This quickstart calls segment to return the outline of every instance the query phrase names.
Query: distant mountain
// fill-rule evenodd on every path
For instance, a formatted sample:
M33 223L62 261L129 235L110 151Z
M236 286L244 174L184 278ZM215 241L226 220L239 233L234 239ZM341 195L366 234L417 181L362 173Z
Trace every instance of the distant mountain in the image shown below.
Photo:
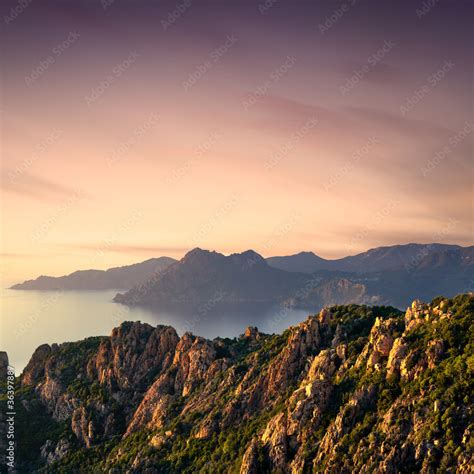
M385 271L390 270L396 270L413 267L426 257L443 251L452 250L464 250L468 252L474 247L461 247L457 245L437 244L413 244L409 244L375 248L354 256L350 256L333 260L328 260L320 257L311 252L303 252L289 256L273 257L267 258L268 264L273 267L288 271L297 272L311 273L322 270L355 272L358 273L368 273Z
M416 296L428 300L440 294L450 297L457 293L474 290L474 247L438 244L408 244L373 249L357 255L334 260L325 260L310 252L303 252L293 256L265 258L252 250L227 256L214 251L208 251L197 248L189 252L179 261L164 257L124 267L113 268L106 271L93 270L79 271L63 277L42 277L13 286L14 289L48 290L63 289L116 289L129 291L115 295L114 301L128 305L163 306L182 304L193 306L204 303L213 307L220 304L241 303L286 304L315 311L330 304L389 304L401 308L405 306Z
M115 301L131 305L138 304L198 303L211 301L230 302L273 302L286 297L294 291L308 279L308 275L301 273L291 273L270 267L262 256L251 250L238 254L228 256L212 251L208 251L197 248L187 253L179 262L168 267L162 274L143 285L139 285L124 294L119 294L115 297Z
M201 303L272 303L287 304L295 307L316 310L331 304L390 304L402 308L417 295L425 299L430 299L440 294L451 296L463 291L471 291L474 286L474 247L435 245L429 246L412 244L407 246L375 249L360 255L338 260L344 263L329 269L322 269L309 273L308 267L303 265L311 261L317 263L319 257L303 254L287 258L291 268L295 269L298 261L306 271L289 271L271 266L268 261L253 251L225 256L219 253L198 249L191 251L181 260L168 267L165 271L149 281L115 297L114 301L128 305L142 305L155 306L182 303L196 304Z
M272 267L291 272L297 272L312 273L321 270L332 270L334 265L331 260L327 260L318 256L312 252L301 252L297 254L289 256L281 256L271 257L266 259L267 263Z
M383 295L385 300L398 307L404 307L415 293L421 298L430 299L441 294L451 297L460 292L470 291L474 290L474 247L459 247L453 246L449 248L445 248L433 253L420 254L410 262L401 268L370 274L361 275L361 280L365 282L369 292Z
M147 281L155 275L160 273L177 260L167 257L161 257L159 258L153 258L140 263L126 266L111 268L107 270L89 270L77 271L66 276L59 277L41 276L34 280L29 280L19 284L14 285L11 289L22 290L94 290L117 289L128 289Z
M114 301L130 305L154 305L180 303L189 303L194 304L206 302L217 303L278 303L296 300L300 306L310 305L319 307L334 301L341 302L351 300L351 295L358 294L357 302L365 302L372 301L359 283L354 290L354 284L348 280L343 286L334 286L313 294L311 301L304 296L315 287L327 286L328 275L310 275L300 272L289 272L271 267L262 256L251 250L238 254L233 254L229 256L197 248L191 251L180 261L172 265L156 278L146 284L137 286L126 293L117 295Z

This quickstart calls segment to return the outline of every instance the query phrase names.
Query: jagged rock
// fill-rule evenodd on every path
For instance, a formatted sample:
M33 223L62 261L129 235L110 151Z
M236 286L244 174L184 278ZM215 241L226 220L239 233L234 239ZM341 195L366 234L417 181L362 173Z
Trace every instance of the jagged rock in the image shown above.
M344 434L346 434L353 426L355 422L361 415L365 409L374 399L376 389L373 385L357 390L347 403L341 409L333 422L329 426L323 438L319 447L318 452L314 460L314 466L316 467L318 463L322 461L325 457L331 457L329 453L335 453L335 447Z
M173 434L171 431L167 431L164 433L159 433L153 436L151 439L149 444L155 448L159 448L166 444L167 444L171 441Z
M266 387L263 396L263 400L266 401L274 397L271 394L284 392L290 381L301 369L305 364L306 358L312 351L316 351L319 347L320 342L319 323L315 318L309 318L307 321L293 328L287 344L280 354L276 358L274 362L269 366L268 376L265 381Z
M93 470L98 468L97 450L104 454L99 467L105 472L160 472L178 462L197 462L201 445L211 457L209 466L215 467L215 443L224 448L223 470L239 464L238 453L244 452L240 469L244 473L277 472L283 473L324 472L398 473L402 469L412 472L435 472L449 464L447 472L469 472L473 460L470 422L474 410L466 395L469 329L472 324L472 299L464 297L441 310L440 304L429 306L417 302L403 315L395 309L379 308L381 318L374 309L357 307L350 319L347 312L355 309L337 307L291 328L282 336L258 335L251 329L242 338L209 340L186 333L180 339L171 328L126 323L112 333L111 337L51 347L35 355L23 377L34 386L18 393L18 406L34 418L43 404L53 419L70 421L72 431L84 448L81 453ZM60 471L74 465L70 447L61 447L56 439L48 444L44 438L42 466L51 461L51 470ZM447 368L461 380L456 390L437 391L433 398L436 381ZM420 338L403 330L405 319L420 325ZM448 459L442 454L447 442L453 439L456 459ZM453 436L449 434L451 419L463 428ZM112 436L117 447L102 450ZM441 324L436 323L449 312L453 313ZM418 377L423 377L420 383L409 383ZM445 329L452 331L443 339Z
M258 459L258 442L256 439L252 439L244 454L240 470L240 474L260 474L260 471Z
M80 407L75 410L72 414L71 424L71 428L73 432L76 436L85 446L89 448L92 444L94 440L94 428L93 423L85 407Z
M442 339L437 339L429 342L427 351L426 352L427 360L428 364L428 368L432 369L436 366L440 359L440 358L444 351L444 343Z
M369 342L370 346L369 350L369 354L367 362L367 367L369 368L373 367L377 370L381 368L381 361L389 356L390 352L393 345L394 339L392 335L395 324L395 322L391 320L387 320L385 321L380 318L376 318L374 325L371 330L369 338Z
M41 457L45 459L47 464L50 465L55 462L59 461L67 455L70 451L70 443L64 439L60 439L56 446L51 440L47 440L45 444L40 448Z
M253 327L249 326L250 327L247 327L242 337L244 339L246 339L252 341L256 341L260 339L261 335L257 327Z
M175 391L181 391L183 396L188 395L198 383L204 379L207 371L210 367L216 356L216 351L213 343L201 337L192 336L190 333L185 333L177 345L173 361L173 366L177 368L175 383Z
M47 344L43 344L38 347L33 354L30 360L24 370L22 376L22 385L32 385L37 383L44 376L45 364L46 360L51 354L51 346Z
M387 364L387 377L398 376L400 373L400 366L403 359L407 351L407 345L405 340L402 336L394 340L388 359Z
M211 438L213 434L217 432L219 426L218 421L215 416L211 415L205 418L201 423L199 429L195 435L195 438L200 439L207 439Z
M320 312L318 316L318 319L320 323L324 325L329 323L333 320L333 316L331 312L328 308L323 308Z
M306 377L306 380L310 382L316 380L327 380L331 378L334 373L336 369L336 364L338 360L338 356L334 350L325 349L321 351L313 360L310 367Z
M123 323L120 327L113 330L110 337L101 343L97 355L89 363L87 369L90 378L98 378L100 383L106 385L112 392L126 389L135 390L140 390L143 383L150 374L165 369L170 365L179 337L173 328L165 326L159 326L155 328L149 325L138 322L132 323Z
M174 376L172 372L168 371L160 376L147 391L142 401L135 412L128 426L125 436L127 436L133 432L144 427L155 428L161 428L168 412L168 410L174 399Z
M7 353L4 351L0 351L0 381L4 382L6 380L9 362Z
M261 438L262 444L268 446L268 455L273 471L284 471L288 458L288 446L287 433L286 418L284 413L280 413L273 418L268 424Z
M407 308L405 316L405 332L408 332L423 323L423 321L429 310L428 305L423 304L420 300L413 300L411 307Z

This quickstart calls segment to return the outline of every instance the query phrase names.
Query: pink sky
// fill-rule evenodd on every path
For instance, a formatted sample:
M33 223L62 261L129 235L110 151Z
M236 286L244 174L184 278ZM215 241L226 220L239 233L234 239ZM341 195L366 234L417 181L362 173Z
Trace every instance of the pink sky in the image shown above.
M173 8L173 3L149 12L144 8L131 12L117 3L105 11L83 5L69 9L53 3L43 9L32 4L7 27L3 68L2 163L2 278L8 283L45 274L58 275L85 268L106 268L164 255L179 257L195 246L229 253L252 248L266 256L310 250L329 259L359 252L375 246L414 242L473 243L471 71L467 21L449 25L454 13L443 4L419 19L414 8L401 8L395 19L383 14L375 25L360 5L322 34L318 28L333 11L330 2L323 8L278 6L261 15L255 5L232 9L209 4L193 5L165 30L161 22Z

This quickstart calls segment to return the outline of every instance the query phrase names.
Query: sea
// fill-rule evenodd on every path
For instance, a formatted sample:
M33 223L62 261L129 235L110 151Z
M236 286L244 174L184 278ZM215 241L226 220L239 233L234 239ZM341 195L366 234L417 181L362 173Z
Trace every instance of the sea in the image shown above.
M113 298L119 290L93 291L41 291L2 289L0 293L0 350L7 352L10 365L14 367L18 376L24 368L38 345L76 341L92 336L109 335L113 329L125 321L140 321L154 326L161 325L169 325L174 327L180 336L187 331L210 339L218 337L236 337L244 333L246 326L256 326L263 333L280 333L290 326L305 320L309 311L275 305L271 306L262 304L228 305L210 302L192 307L175 307L159 308L129 307L113 302Z

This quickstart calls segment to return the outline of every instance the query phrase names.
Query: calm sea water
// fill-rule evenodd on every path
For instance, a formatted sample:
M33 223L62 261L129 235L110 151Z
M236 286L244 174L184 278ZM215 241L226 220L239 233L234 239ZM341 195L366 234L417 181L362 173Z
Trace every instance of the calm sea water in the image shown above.
M22 371L36 348L43 343L58 343L80 340L90 336L109 335L112 329L124 321L142 321L155 326L159 324L171 325L181 334L188 331L211 339L215 337L233 337L243 333L248 325L258 326L262 332L271 333L280 332L290 326L306 319L308 311L283 309L278 307L258 306L224 306L211 303L202 305L192 309L174 308L161 309L129 308L111 301L117 291L70 291L58 292L22 291L5 289L0 291L0 310L1 314L0 339L0 350L7 351L10 363L15 367L17 375Z

